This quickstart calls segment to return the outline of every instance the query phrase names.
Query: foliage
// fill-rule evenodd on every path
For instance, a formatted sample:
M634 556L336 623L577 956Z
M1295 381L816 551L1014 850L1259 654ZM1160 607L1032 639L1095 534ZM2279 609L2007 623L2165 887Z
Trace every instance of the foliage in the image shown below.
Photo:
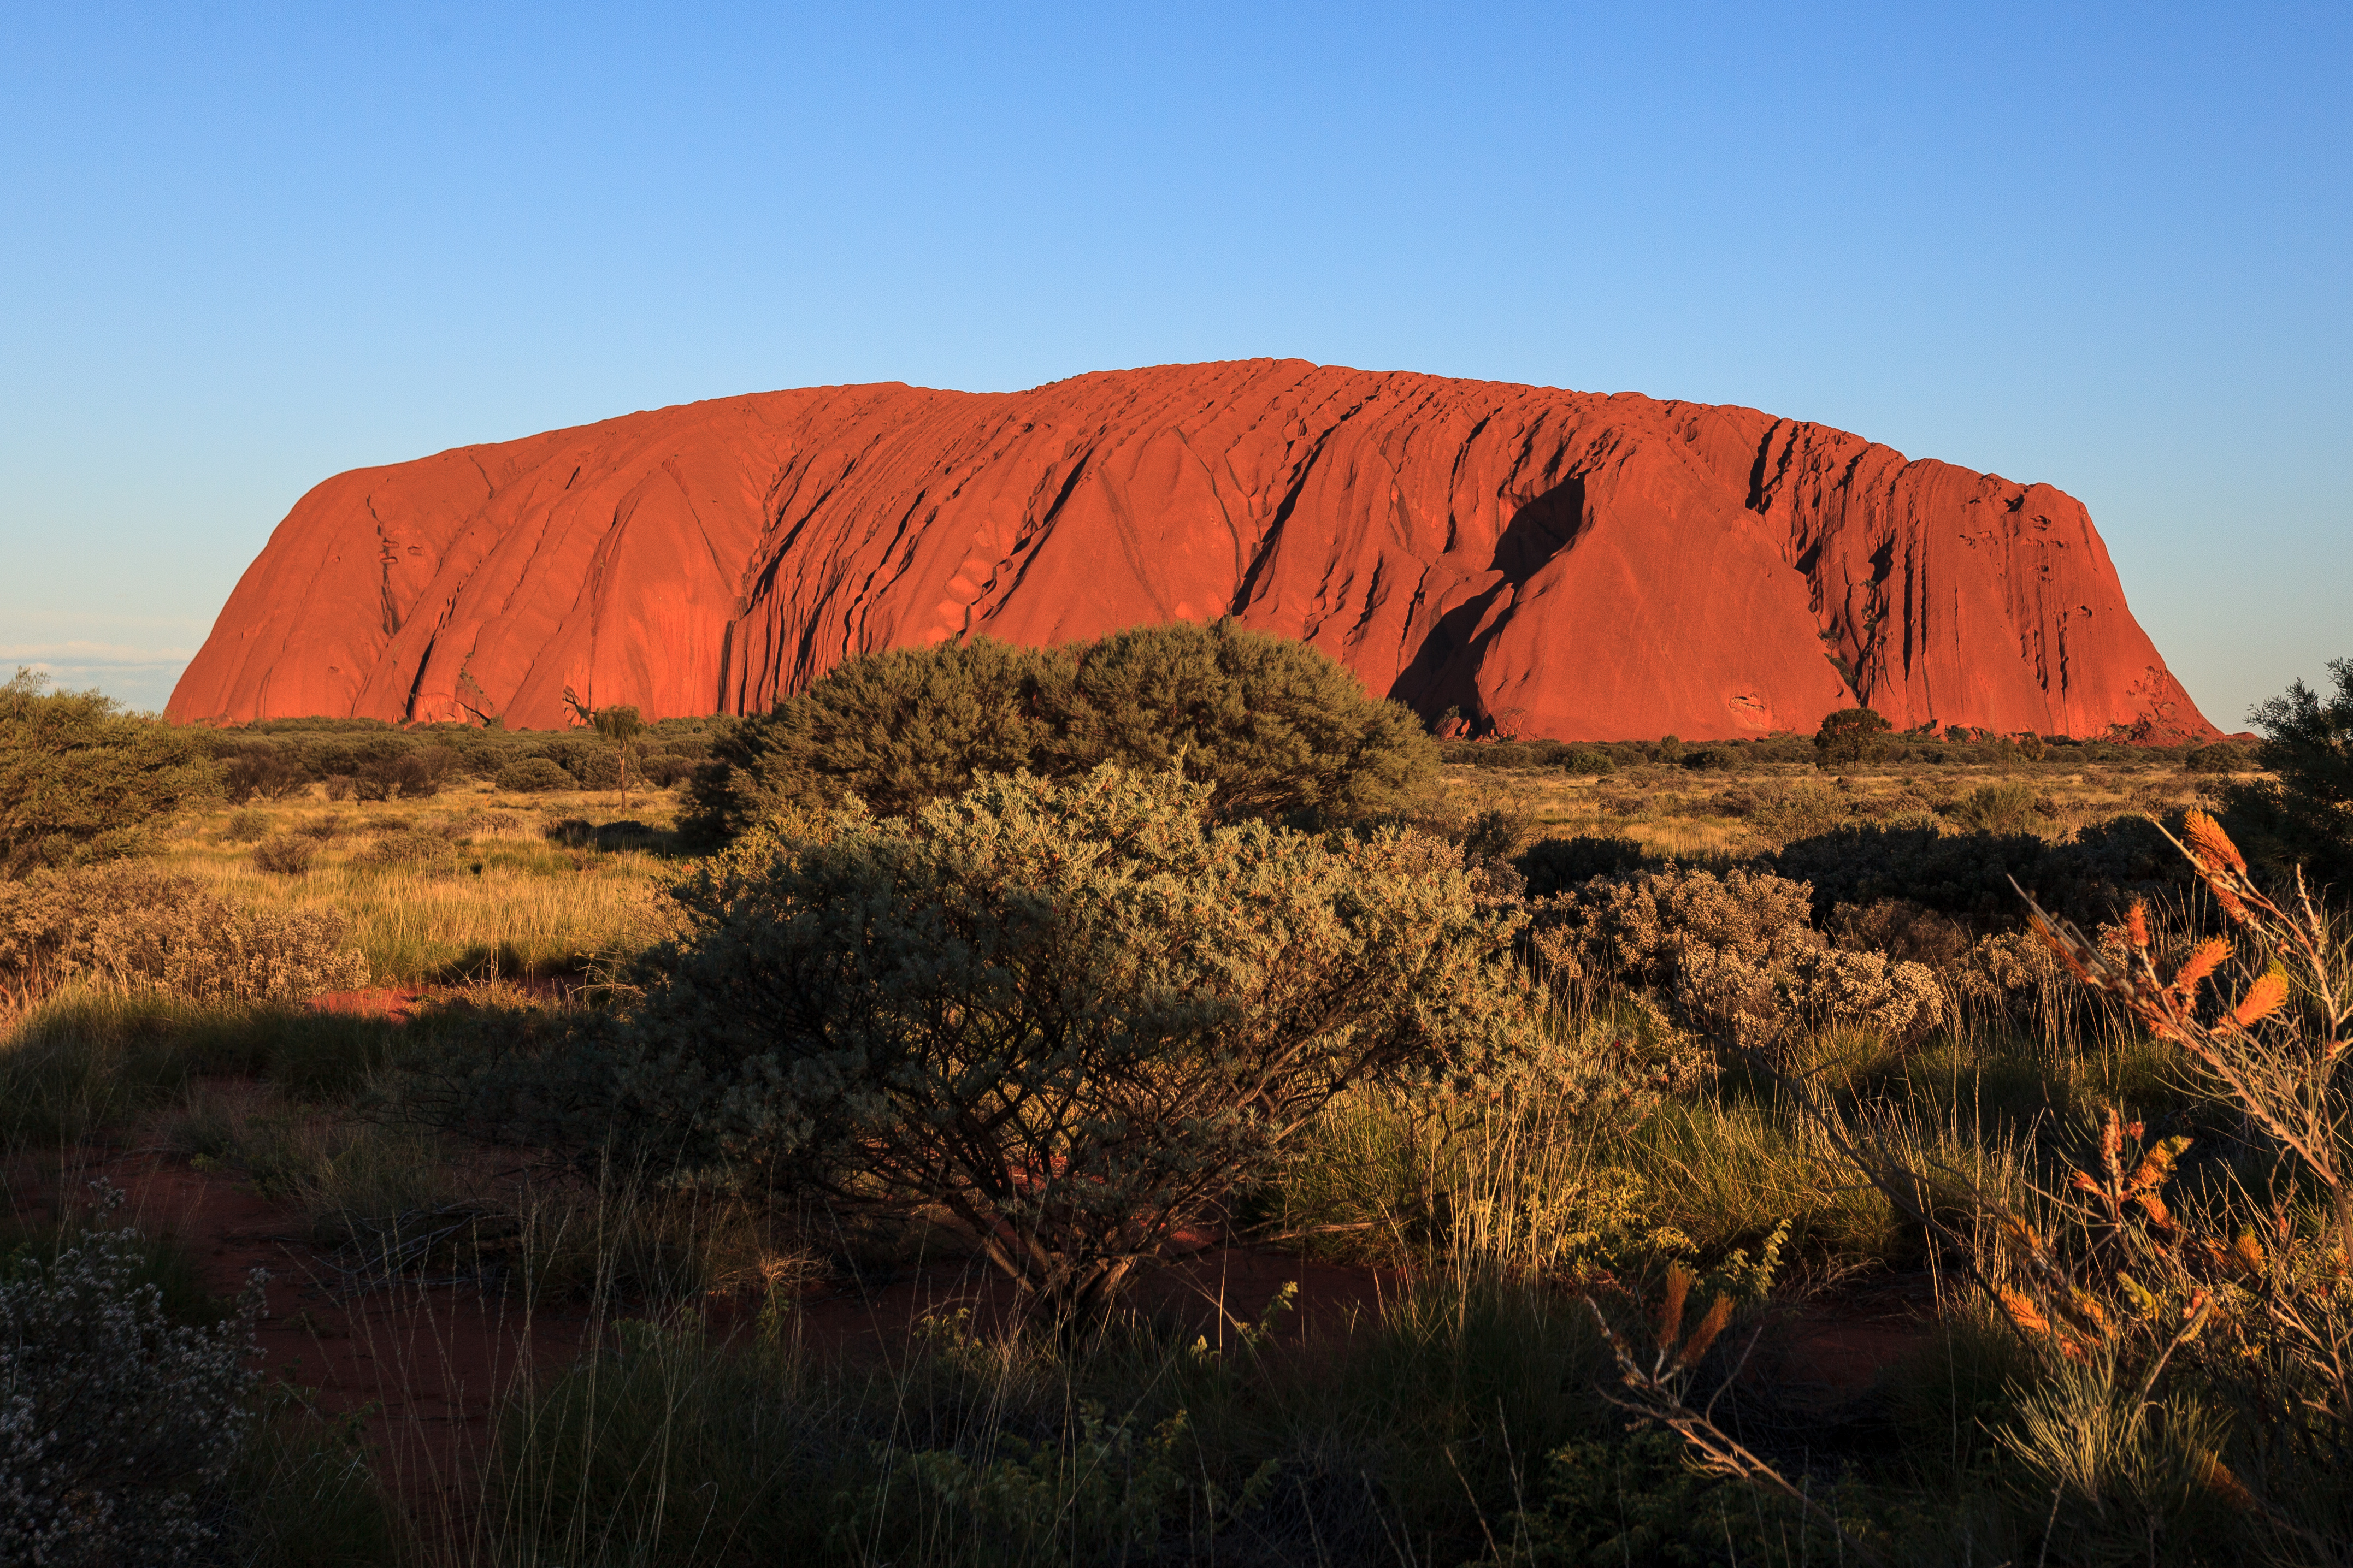
M367 983L367 962L350 943L348 919L332 909L304 908L279 912L241 908L206 890L194 879L166 876L134 865L41 872L17 882L0 884L0 1002L19 1008L75 978L127 988L152 988L193 1000L293 1002L322 991L352 988Z
M316 862L319 852L319 841L307 836L282 834L266 838L255 846L251 857L254 867L265 874L280 876L298 876L309 872Z
M2041 795L2031 784L2021 781L2007 781L1978 787L1948 808L1946 814L1949 821L1963 831L2000 835L2031 834L2050 816Z
M2264 737L2258 757L2274 778L2233 784L2225 791L2226 816L2264 861L2275 868L2300 862L2316 882L2330 886L2340 900L2353 890L2353 658L2330 661L2334 689L2321 694L2295 679L2285 693L2259 704L2250 716Z
M1575 885L1598 877L1628 872L1640 866L1644 857L1641 844L1630 838L1578 835L1568 838L1548 837L1536 841L1520 855L1514 864L1525 879L1526 896L1533 900L1549 898Z
M1651 989L1671 1000L1682 1023L1700 1033L1749 1044L1772 1040L1799 1024L1810 1028L1864 1026L1899 1043L1915 1040L1943 1018L1944 991L1922 964L1835 948L1810 925L1810 889L1768 873L1732 869L1723 873L1672 867L1588 881L1537 907L1533 950L1556 985L1589 983Z
M1215 816L1278 817L1303 810L1347 819L1399 805L1434 771L1436 749L1408 709L1369 699L1345 668L1315 648L1221 621L1207 626L1181 622L1117 632L1096 642L1033 650L979 638L853 658L767 715L744 721L720 740L688 787L692 805L681 827L711 839L731 839L772 812L823 810L857 797L882 816L901 815L966 787L981 773L1026 770L1045 777L1078 777L1104 763L1150 770L1174 764L1208 785Z
M1836 906L1901 898L1968 922L1980 931L2016 925L2014 880L2072 918L2089 922L2113 918L2135 897L2158 896L2185 887L2187 878L2158 825L2140 817L2122 817L2079 831L2073 844L2054 845L2031 833L1941 832L1933 827L1871 823L1851 824L1788 843L1768 863L1779 876L1810 883L1818 916Z
M512 793L543 793L574 788L576 781L559 764L546 756L534 755L518 758L502 765L494 777L495 788Z
M251 1420L247 1397L259 1378L253 1327L262 1307L258 1276L237 1313L213 1327L174 1326L165 1318L156 1288L135 1284L142 1261L142 1239L134 1230L85 1231L77 1244L48 1258L23 1247L0 1265L0 1559L40 1564L135 1565L185 1563L215 1535L204 1505L230 1472Z
M140 852L155 820L216 786L216 770L195 736L157 720L131 715L99 692L46 691L46 678L22 668L0 689L0 879L21 877L37 867L80 864Z
M1873 760L1884 752L1891 725L1885 718L1866 706L1837 710L1824 717L1812 742L1818 765L1826 769Z
M1333 841L1255 822L1216 826L1209 785L1107 768L1061 785L1029 777L992 778L909 819L834 818L824 843L755 837L676 887L690 931L642 967L643 997L620 1026L580 1039L568 1055L480 1078L475 1102L520 1117L530 1134L691 1176L857 1200L944 1204L993 1262L1060 1310L1095 1309L1180 1226L1209 1216L1271 1171L1286 1142L1347 1083L1493 1074L1525 1049L1534 1000L1508 961L1509 925L1475 909L1470 881L1448 845L1389 830Z

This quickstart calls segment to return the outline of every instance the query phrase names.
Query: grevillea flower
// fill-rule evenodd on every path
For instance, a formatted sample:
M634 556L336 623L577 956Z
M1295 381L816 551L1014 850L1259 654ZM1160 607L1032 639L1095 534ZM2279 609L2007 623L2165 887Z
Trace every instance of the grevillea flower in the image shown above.
M2200 868L2211 872L2222 870L2243 871L2247 866L2244 858L2217 821L2208 813L2193 810L2187 815L2186 826L2193 855Z
M2231 943L2227 939L2217 937L2203 941L2193 950L2175 976L2173 988L2185 1001L2190 999L2197 989L2231 953Z
M1679 1354L1679 1364L1687 1368L1695 1365L1728 1324L1734 1310L1730 1296L1718 1295L1706 1314L1695 1328L1690 1340Z
M2131 943L2137 949L2146 950L2150 942L2147 920L2147 909L2145 900L2137 900L2127 912L2126 928Z
M2259 977L2250 988L2245 997L2230 1016L2230 1023L2243 1029L2275 1013L2286 1001L2289 988L2285 975L2275 967Z

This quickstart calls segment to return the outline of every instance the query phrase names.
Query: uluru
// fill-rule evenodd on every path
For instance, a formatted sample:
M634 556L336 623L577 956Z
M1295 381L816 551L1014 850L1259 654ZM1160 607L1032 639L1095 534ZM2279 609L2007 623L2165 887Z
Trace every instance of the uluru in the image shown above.
M1224 617L1306 641L1347 664L1369 690L1482 733L1567 740L1810 732L1828 711L1866 703L1903 730L1930 723L2052 735L2192 739L2214 734L2137 622L2086 508L2064 492L1905 455L1843 431L1737 407L1262 360L1088 374L1023 392L975 394L884 383L723 397L334 476L304 495L245 574L167 705L174 719L220 722L317 715L563 726L567 689L592 704L635 703L649 718L761 710L859 652L977 635L1031 645L1090 637L1137 623Z

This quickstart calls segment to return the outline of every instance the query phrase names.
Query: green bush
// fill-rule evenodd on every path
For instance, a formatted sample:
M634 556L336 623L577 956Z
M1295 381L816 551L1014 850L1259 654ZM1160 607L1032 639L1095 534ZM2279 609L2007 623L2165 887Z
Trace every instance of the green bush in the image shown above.
M857 1204L942 1205L995 1263L1060 1311L1093 1312L1180 1226L1206 1220L1274 1169L1290 1137L1346 1084L1499 1072L1534 1038L1535 998L1509 957L1509 923L1481 912L1451 845L1390 830L1328 839L1260 824L1216 825L1210 785L1106 767L1071 783L995 776L908 819L836 816L823 843L755 835L675 888L689 930L642 963L643 999L615 1025L587 1029L549 1058L491 1061L474 1072L460 1103L511 1134L690 1180Z
M516 759L504 764L493 777L494 787L504 792L533 794L575 789L577 785L575 778L557 763L544 756L533 755Z
M1616 763L1609 752L1590 747L1577 747L1567 752L1561 763L1563 770L1572 774L1592 776L1605 776L1616 772Z
M45 691L46 678L22 668L0 689L0 878L18 878L36 867L81 864L137 852L145 847L147 829L186 800L213 791L218 773L197 737L162 721L124 713L117 703L97 692Z
M1077 777L1105 763L1151 770L1180 763L1187 776L1207 783L1215 816L1279 817L1303 809L1344 819L1399 806L1435 769L1436 747L1407 708L1370 699L1344 667L1307 646L1221 622L1207 626L1180 622L1119 632L1093 643L1035 650L983 639L865 655L849 660L769 714L737 723L692 777L681 828L706 841L729 840L773 812L826 810L855 796L883 816L902 815L968 786L979 774L1025 770L1044 777Z

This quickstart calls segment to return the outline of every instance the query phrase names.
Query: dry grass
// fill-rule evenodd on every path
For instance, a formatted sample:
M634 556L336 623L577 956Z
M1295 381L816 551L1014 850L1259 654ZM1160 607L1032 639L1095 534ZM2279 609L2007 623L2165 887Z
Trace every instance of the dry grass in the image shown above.
M1631 838L1653 854L1687 859L1744 855L1775 847L1773 803L1783 802L1812 802L1825 818L1881 822L1938 814L1955 816L1971 794L1989 787L2024 785L2037 805L2031 829L2056 840L2080 828L2126 813L2158 814L2199 802L2201 786L2214 780L2163 761L2070 764L2046 763L1870 765L1833 776L1806 763L1764 763L1732 772L1662 764L1631 766L1598 778L1540 769L1523 771L1447 765L1440 783L1449 811L1466 816L1495 809L1520 818L1525 837L1600 836Z
M574 816L599 822L618 816L611 792L512 795L471 783L427 800L332 804L312 795L258 809L223 806L177 822L165 839L160 868L195 877L234 901L265 909L326 905L347 914L377 985L569 973L643 945L659 927L652 890L663 858L647 851L571 848L544 838L544 824ZM249 842L258 826L268 835L318 843L319 851L308 870L292 876L269 873L257 867ZM416 833L447 843L445 855L386 865L371 847ZM676 810L674 795L633 793L629 817L667 829Z

